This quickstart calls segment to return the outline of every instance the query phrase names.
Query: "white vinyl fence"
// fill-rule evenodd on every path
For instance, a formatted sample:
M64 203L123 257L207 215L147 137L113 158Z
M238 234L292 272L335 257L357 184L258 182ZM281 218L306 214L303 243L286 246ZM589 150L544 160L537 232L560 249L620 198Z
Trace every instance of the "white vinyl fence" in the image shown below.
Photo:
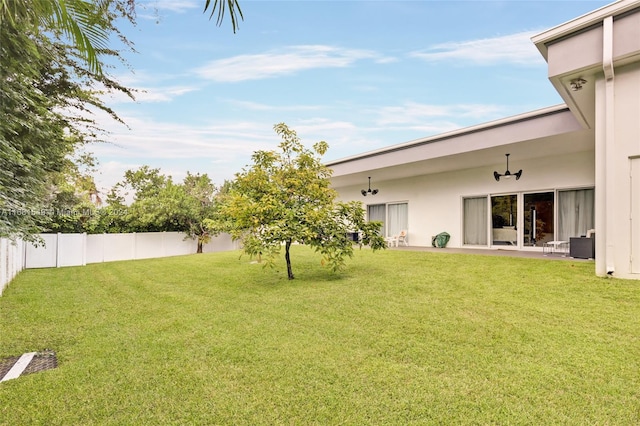
M191 254L195 254L197 250L197 242L178 232L159 232L155 233L99 234L92 235L82 234L40 234L46 244L37 247L30 244L26 244L24 268L30 268L63 267L68 266L79 266L88 264L122 260L147 259ZM212 238L211 242L203 246L203 252L229 251L239 248L239 244L232 241L230 236L225 234Z
M4 289L9 283L24 267L24 243L19 240L15 242L4 238L0 238L0 297L2 294Z

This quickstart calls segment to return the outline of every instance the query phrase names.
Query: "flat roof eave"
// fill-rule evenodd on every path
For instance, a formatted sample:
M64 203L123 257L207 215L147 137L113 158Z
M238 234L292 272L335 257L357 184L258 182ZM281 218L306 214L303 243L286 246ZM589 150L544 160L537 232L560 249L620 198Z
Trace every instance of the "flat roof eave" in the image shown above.
M492 142L497 146L502 145L506 139L511 143L516 143L526 139L535 138L535 135L523 135L520 131L509 132L513 127L521 123L535 121L538 128L547 135L552 134L560 134L579 130L579 126L575 120L566 120L564 126L556 120L550 121L544 118L554 118L561 114L572 114L566 104L561 104L489 122L407 142L398 144L327 162L327 166L331 167L355 161L360 161L365 159L403 151L413 151L422 146L443 142L450 142L491 131L495 137L495 132L500 133L502 137L489 140L483 144L485 148L491 147ZM409 153L408 160L412 157Z
M532 37L531 39L538 49L546 61L548 61L548 45L580 32L602 24L602 22L606 17L611 16L615 17L626 13L632 10L640 7L640 1L636 0L619 0L576 18L554 27Z

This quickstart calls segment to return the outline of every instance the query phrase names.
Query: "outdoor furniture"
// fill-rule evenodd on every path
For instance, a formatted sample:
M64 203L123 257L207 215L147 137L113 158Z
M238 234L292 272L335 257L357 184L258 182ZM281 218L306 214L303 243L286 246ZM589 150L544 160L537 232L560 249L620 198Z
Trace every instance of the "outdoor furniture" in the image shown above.
M397 235L396 246L398 246L399 244L403 244L404 246L408 246L408 234L407 230L402 230L398 236Z
M493 243L494 244L513 245L513 246L517 245L517 230L512 226L509 227L497 228L492 229Z
M595 259L595 238L591 238L583 237L575 238L571 237L570 240L570 257L574 258L587 259Z
M543 253L545 256L550 254L561 253L565 256L568 254L570 241L548 241L543 243Z
M395 236L386 237L385 240L387 244L388 247L398 247L398 244L399 238L397 235Z

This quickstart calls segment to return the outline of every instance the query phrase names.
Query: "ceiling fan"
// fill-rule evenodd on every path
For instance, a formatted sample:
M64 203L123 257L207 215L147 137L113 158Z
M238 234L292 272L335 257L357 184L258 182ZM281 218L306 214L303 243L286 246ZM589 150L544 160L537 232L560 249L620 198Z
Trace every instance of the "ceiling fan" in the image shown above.
M513 174L509 171L509 158L510 154L508 153L506 154L505 154L507 158L507 169L505 173L504 174L500 174L496 171L494 171L494 177L496 181L499 181L501 177L504 177L505 179L509 179L513 176L515 176L516 180L519 180L522 175L522 169L517 172Z
M370 183L371 177L368 177L369 181L369 185L368 190L363 189L362 188L361 193L363 196L367 196L368 194L375 195L380 191L377 189L371 189L371 185Z

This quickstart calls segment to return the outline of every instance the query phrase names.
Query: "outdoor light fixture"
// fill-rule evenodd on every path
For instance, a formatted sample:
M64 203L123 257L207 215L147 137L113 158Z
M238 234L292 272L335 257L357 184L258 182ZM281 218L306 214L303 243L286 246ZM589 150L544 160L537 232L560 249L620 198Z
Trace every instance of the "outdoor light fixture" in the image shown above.
M500 181L500 177L504 177L505 179L509 179L513 176L515 176L517 181L518 180L519 180L522 174L522 169L517 172L518 173L512 174L509 170L509 158L510 154L508 153L506 154L505 154L507 158L507 169L505 173L504 174L500 174L496 171L494 171L494 177L496 181Z
M375 195L378 193L378 189L373 189L372 191L370 181L371 181L371 177L368 177L369 181L369 186L368 190L363 189L362 188L361 193L363 196L367 196L367 194Z
M581 90L583 85L587 83L587 81L582 78L577 78L570 81L570 87L572 91L577 91Z

